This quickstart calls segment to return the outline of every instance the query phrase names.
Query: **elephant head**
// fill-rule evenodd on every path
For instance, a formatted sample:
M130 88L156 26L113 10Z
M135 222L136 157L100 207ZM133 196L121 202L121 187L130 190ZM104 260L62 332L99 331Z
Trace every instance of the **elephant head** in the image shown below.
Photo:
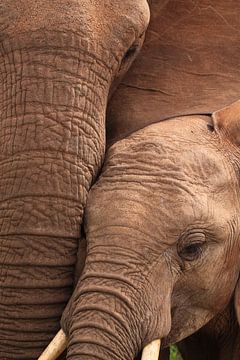
M103 0L36 0L6 0L0 4L0 75L0 117L1 156L0 191L1 196L0 237L1 248L0 255L0 359L35 359L58 328L61 314L72 292L74 269L83 212L89 188L101 165L105 149L105 114L108 97L139 51L149 19L148 4L146 0L123 0L119 1Z
M178 341L193 333L226 308L232 298L239 275L240 264L239 141L239 124L240 102L230 107L217 112L211 116L189 116L177 118L151 125L114 144L108 151L102 173L96 184L91 189L86 210L85 227L87 242L87 254L85 267L64 317L63 327L69 338L68 359L110 359L119 360L134 359L145 345L156 339L162 339L165 346ZM239 291L236 291L236 307L239 315Z

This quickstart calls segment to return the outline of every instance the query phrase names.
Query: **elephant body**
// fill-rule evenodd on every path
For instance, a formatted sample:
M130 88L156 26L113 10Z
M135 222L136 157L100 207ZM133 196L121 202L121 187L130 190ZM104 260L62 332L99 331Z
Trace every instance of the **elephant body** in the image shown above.
M238 1L227 2L223 0L217 1L165 1L161 2L152 0L151 5L152 14L150 24L142 51L116 92L108 108L108 115L107 132L109 145L150 124L170 119L176 116L198 114L211 114L215 111L239 99L240 78L239 73L239 49L240 37L239 30L240 24L238 6ZM186 360L197 359L201 360L214 359L236 359L240 358L239 341L239 328L236 321L236 316L231 302L225 312L227 326L221 328L222 318L221 314L208 325L179 345Z

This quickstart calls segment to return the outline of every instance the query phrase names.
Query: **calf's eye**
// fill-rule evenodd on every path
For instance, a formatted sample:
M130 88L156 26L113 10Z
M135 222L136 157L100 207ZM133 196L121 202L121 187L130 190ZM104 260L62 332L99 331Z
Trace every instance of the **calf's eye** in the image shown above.
M195 242L197 243L192 243L184 246L180 251L179 249L179 255L183 260L188 261L194 261L198 259L201 255L203 250L203 243L201 242Z

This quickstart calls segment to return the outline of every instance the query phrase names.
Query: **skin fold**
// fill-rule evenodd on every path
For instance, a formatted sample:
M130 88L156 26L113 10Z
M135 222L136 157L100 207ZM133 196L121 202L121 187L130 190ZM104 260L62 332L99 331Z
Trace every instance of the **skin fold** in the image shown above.
M239 150L229 133L229 112L224 110L213 118L205 116L188 116L173 119L149 126L116 143L109 148L101 175L89 194L85 217L85 229L87 241L87 254L85 267L72 299L76 306L69 307L67 328L71 328L77 341L70 344L72 359L94 359L96 355L98 359L132 359L136 357L144 345L157 338L162 338L164 348L187 337L208 323L209 335L217 330L222 339L229 337L229 328L231 328L231 344L218 353L214 352L220 345L220 337L212 337L211 347L202 349L198 359L238 359L240 355L238 343L239 329L232 300L240 269L239 214ZM237 103L235 115L231 121L237 123L240 105ZM188 349L185 359L197 359ZM70 326L74 318L75 326ZM70 331L70 339L74 338Z
M149 9L146 1L124 0L120 2L88 0L36 0L5 0L0 5L0 152L0 195L0 230L0 359L36 359L60 327L60 317L73 290L74 274L83 212L88 192L102 164L105 148L105 116L107 100L118 82L129 67L141 46L149 19Z

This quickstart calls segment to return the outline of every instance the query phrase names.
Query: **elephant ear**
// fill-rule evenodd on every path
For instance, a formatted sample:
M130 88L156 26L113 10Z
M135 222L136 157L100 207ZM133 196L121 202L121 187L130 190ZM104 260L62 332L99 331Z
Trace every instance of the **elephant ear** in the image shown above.
M214 127L214 129L220 132L225 132L226 135L235 145L240 146L240 99L232 104L214 112L212 115Z
M240 145L240 100L239 100L213 113L212 116L214 128L217 132L222 133L234 144L239 147ZM234 298L236 317L240 326L240 279L239 277L235 290Z
M224 133L228 137L231 142L238 146L240 146L240 100L235 102L230 105L223 108L213 113L212 116L214 127L215 130L219 132Z
M238 320L239 326L240 324L240 280L239 278L235 291L235 307L236 315Z

